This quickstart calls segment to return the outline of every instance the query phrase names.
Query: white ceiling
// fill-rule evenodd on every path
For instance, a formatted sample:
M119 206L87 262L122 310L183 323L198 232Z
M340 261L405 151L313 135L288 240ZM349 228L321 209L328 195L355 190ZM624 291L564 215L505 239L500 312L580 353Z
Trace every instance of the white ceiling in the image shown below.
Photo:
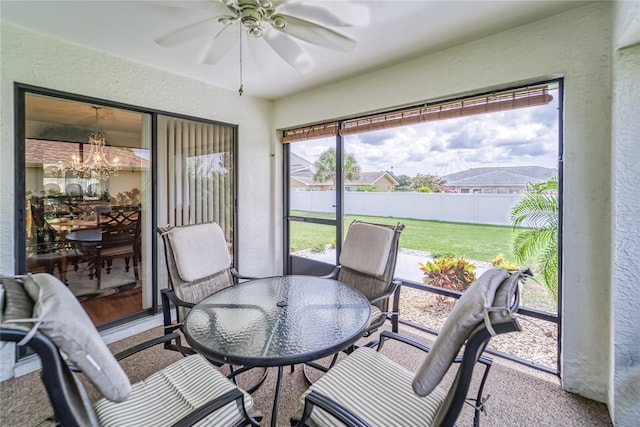
M347 54L299 42L314 61L314 68L306 74L299 73L285 62L261 39L246 38L243 59L243 79L245 94L272 99L335 80L371 70L543 18L588 3L583 1L519 0L493 1L445 1L415 0L411 1L372 0L350 2L369 6L370 22L366 27L335 28L358 41L355 49ZM201 8L171 7L175 2L143 1L16 1L0 0L0 20L138 62L203 81L226 89L238 90L240 82L239 45L235 46L215 65L200 64L198 58L208 41L205 36L174 47L159 46L154 40L172 31L212 16ZM250 52L261 59L258 65ZM331 0L312 2L322 4Z

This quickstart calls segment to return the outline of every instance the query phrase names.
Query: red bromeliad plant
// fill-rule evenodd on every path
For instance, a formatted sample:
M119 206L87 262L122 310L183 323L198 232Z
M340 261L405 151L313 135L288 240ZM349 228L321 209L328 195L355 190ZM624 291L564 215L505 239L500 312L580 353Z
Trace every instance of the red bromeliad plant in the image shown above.
M476 279L476 273L475 275L476 266L468 262L462 258L443 257L434 259L423 264L419 263L420 270L424 272L423 283L448 289L464 293ZM436 299L440 302L446 301L447 297L437 294Z

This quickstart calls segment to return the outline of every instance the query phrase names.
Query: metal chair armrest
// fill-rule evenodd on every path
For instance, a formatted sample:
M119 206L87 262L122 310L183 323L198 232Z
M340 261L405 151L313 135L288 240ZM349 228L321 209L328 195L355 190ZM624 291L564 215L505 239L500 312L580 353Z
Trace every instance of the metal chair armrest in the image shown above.
M152 339L136 345L114 355L115 359L119 361L139 352L147 349L156 345L163 344L172 340L176 340L179 349L181 348L180 343L181 337L176 333L170 333L157 338Z
M389 285L389 286L384 292L377 296L371 299L370 300L371 303L378 302L376 301L387 299L391 297L401 285L401 281L399 280L392 280Z
M334 267L334 268L329 274L322 276L320 276L320 278L329 279L336 279L338 276L342 266L338 265Z
M167 296L168 300L176 306L180 306L189 308L193 308L196 304L184 301L177 297L177 296L173 290L166 288L161 290L161 293Z
M314 406L317 406L330 414L349 427L369 427L369 425L361 418L356 415L340 404L326 396L314 390L309 393L305 398L305 404L302 419L298 422L297 426L306 426L305 422L310 416Z
M208 402L184 417L172 425L172 427L184 427L191 426L217 410L230 403L236 401L249 425L258 426L260 425L251 417L247 413L244 404L243 394L240 389L236 388Z
M254 280L259 279L259 277L247 276L241 274L234 268L230 268L230 271L233 277L237 279L244 280Z
M384 343L388 339L392 339L406 344L425 352L429 352L431 350L431 346L427 344L414 339L410 337L393 332L389 331L382 331L380 334L378 348L377 346L377 351L380 351Z

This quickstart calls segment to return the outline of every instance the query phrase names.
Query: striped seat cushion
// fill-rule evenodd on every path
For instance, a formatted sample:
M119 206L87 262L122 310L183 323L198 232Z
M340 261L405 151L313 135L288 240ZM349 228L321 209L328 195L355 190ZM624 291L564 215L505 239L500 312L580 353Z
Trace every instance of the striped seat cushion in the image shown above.
M371 324L376 323L376 322L380 317L384 315L384 313L376 306L372 304L370 305L371 312L369 324Z
M202 405L226 392L233 390L236 386L200 355L194 355L182 359L144 380L133 385L129 399L118 404L103 398L96 403L95 409L102 426L134 427L145 426L169 426ZM244 418L234 401L201 420L196 426L220 426L235 425ZM244 393L245 406L250 414L253 406L253 399L249 394Z
M303 405L304 398L310 391L314 390L338 402L356 414L372 426L386 427L415 425L417 420L422 425L429 426L446 396L445 392L439 387L426 397L420 397L414 394L411 384L414 374L371 348L361 347L339 363L312 385L300 398ZM312 412L311 420L319 426L338 426L342 424L326 412L316 407Z

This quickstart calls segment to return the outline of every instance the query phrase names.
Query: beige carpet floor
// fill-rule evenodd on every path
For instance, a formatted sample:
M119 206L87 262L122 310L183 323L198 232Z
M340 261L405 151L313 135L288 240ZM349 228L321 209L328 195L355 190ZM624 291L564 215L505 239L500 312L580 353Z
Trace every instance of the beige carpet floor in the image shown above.
M494 356L494 363L484 392L491 395L487 403L487 413L481 419L481 426L495 427L516 426L612 426L606 405L563 391L556 376L535 370ZM38 371L0 383L0 426L32 427L54 425L46 419L53 413L40 380ZM178 353L157 346L127 359L121 363L133 383L138 381L181 357ZM299 396L306 389L301 366L296 366L293 374L287 366L284 371L277 421L278 426L288 426L290 417L299 409ZM276 368L270 368L266 382L253 395L257 407L264 416L262 425L269 425L277 372ZM415 370L424 356L419 353L399 344L390 343L385 345L383 352L408 369ZM110 345L114 353L140 342L161 335L161 328L156 328ZM470 426L473 410L466 406L458 421L459 426ZM241 386L247 387L258 378L260 372L254 371L247 372L240 381ZM401 325L401 332L429 341L434 337ZM91 385L87 385L91 398L96 399L100 396ZM417 419L415 426L423 425Z

